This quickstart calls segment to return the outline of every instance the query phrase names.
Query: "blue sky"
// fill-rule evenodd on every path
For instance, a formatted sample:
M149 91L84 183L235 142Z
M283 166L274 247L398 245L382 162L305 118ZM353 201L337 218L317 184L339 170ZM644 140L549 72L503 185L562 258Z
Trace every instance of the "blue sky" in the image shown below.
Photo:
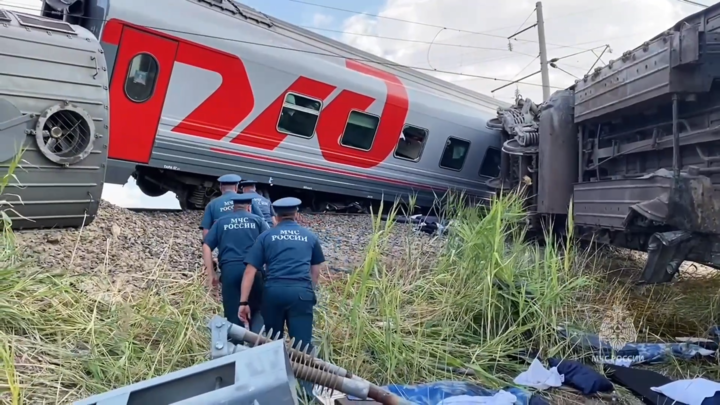
M324 28L342 30L342 22L353 14L284 0L247 0L241 2L264 13L265 13L297 25L312 26L320 26ZM354 0L313 0L307 2L340 8L374 14L378 13L381 7L384 3L384 0L366 0L362 1ZM338 39L339 35L337 33L318 31L324 35ZM322 21L318 21L318 14L329 17L329 19ZM320 22L324 23L321 25L317 24Z

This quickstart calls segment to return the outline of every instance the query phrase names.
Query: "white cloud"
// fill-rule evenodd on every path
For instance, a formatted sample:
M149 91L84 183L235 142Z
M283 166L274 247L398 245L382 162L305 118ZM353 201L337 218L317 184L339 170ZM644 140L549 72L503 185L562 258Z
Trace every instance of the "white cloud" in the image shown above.
M512 40L513 53L508 52L508 36L514 33L535 7L535 1L524 0L520 1L494 2L479 0L387 0L378 14L382 16L495 35L499 38L448 30L361 15L355 15L345 20L343 30L350 32L421 41L430 41L476 47L501 48L499 51L411 43L345 34L342 38L346 43L396 62L423 68L451 71L513 80L539 70L539 60L530 63L538 51L538 44ZM609 44L614 52L603 57L605 61L618 58L624 51L631 49L674 25L678 20L702 9L676 0L611 0L602 3L592 0L544 0L543 5L549 58L562 57L591 47ZM597 59L589 52L562 60L556 65L578 77L582 77ZM441 78L486 94L505 83L445 74L436 74ZM572 84L576 78L550 67L551 86L566 87ZM538 86L519 85L522 95L542 102L542 88ZM514 98L515 85L494 93L496 97L508 101ZM518 36L519 39L537 41L537 30L533 28ZM540 74L525 81L540 83ZM523 27L536 22L534 13ZM571 45L579 49L558 46Z
M320 13L317 13L313 15L312 22L313 26L319 27L323 27L328 26L334 21L333 17L329 15Z

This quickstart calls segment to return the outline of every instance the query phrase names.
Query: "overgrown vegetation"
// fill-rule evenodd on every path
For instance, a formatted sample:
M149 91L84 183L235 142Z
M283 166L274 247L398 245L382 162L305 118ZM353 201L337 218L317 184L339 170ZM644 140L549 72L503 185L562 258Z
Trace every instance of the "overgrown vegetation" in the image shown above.
M316 333L323 357L377 383L416 383L456 378L445 367L459 367L474 370L476 382L493 389L508 383L528 366L512 357L532 347L547 355L568 356L572 352L556 336L556 326L566 322L595 331L605 310L618 301L628 303L644 336L699 336L718 319L715 312L720 282L711 277L645 292L630 291L624 282L607 276L608 260L576 249L572 243L557 244L550 239L545 248L519 241L525 229L521 200L512 196L497 201L483 216L475 209L463 209L450 213L458 220L442 251L418 257L410 247L411 234L406 235L406 255L399 261L387 262L385 254L394 222L374 219L375 232L368 244L365 262L351 275L325 274L316 321ZM101 277L90 278L37 270L32 262L18 262L12 243L12 233L6 225L0 259L0 379L0 403L66 403L207 360L209 335L205 325L210 316L222 310L203 285L200 271L187 275L164 267L161 258L152 271L135 275L143 280L144 289L118 299L108 269L97 269ZM106 294L90 297L86 283L97 283ZM720 368L716 363L707 368L707 378L717 378ZM675 363L674 370L689 370ZM106 244L112 249L112 237Z

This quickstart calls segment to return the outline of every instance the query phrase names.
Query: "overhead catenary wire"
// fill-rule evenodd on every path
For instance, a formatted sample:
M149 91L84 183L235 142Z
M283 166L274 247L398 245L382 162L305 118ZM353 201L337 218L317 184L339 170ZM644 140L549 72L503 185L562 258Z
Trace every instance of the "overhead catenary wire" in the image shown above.
M545 19L545 21L555 21L567 18L567 17L580 14L587 14L593 11L601 9L606 8L611 5L617 5L609 2L601 6L563 14ZM515 27L515 25L510 25L506 26L500 27L480 31L483 33L489 33L506 29ZM629 2L635 0L621 0L617 3L622 3ZM534 9L528 18L534 13ZM520 26L524 25L527 20L528 19ZM471 33L466 35L472 35ZM519 28L515 30L516 32Z
M536 10L536 8L534 8L529 14L526 18L515 31L517 32L526 24L528 20L532 17Z
M526 65L521 69L518 72L512 79L513 80L514 80L533 63L541 56L538 55L533 59Z
M598 56L597 57L596 61L595 61L586 74L590 74L590 73L597 64L599 60L600 61L603 59L601 59L605 52L610 49L609 46L606 46L603 50L601 54Z
M507 40L507 37L502 35L496 35L483 32L469 30L421 22L402 19L394 17L381 16L381 15L363 12L332 6L315 3L302 0L286 0L288 1L312 6L355 14L401 22L410 24L414 24L424 26L461 32L469 34L479 35L503 39ZM573 48L571 45L567 45L547 43L549 45L562 47ZM515 39L518 41L533 43L538 43L538 41L521 39Z
M302 28L323 31L339 33L350 35L368 37L372 37L385 40L424 44L436 46L441 46L463 48L482 50L512 52L512 55L496 58L484 59L473 63L473 65L486 63L513 58L520 56L524 56L536 58L536 55L515 51L510 51L504 48L483 47L470 45L458 44L452 44L424 41L410 39L389 37L364 33L358 33L311 26L298 25ZM21 5L7 3L0 3L11 7L35 11L41 10ZM521 27L526 23L533 14L535 10L532 11L520 26ZM568 57L589 51L591 50L585 50L564 57ZM556 17L552 19L558 19L564 16L578 13L569 13L569 14ZM598 41L591 41L572 45L580 45L592 42L600 42ZM554 48L550 49L560 49L566 46ZM592 48L593 50L607 45Z
M704 8L708 8L710 6L703 4L693 1L689 0L678 0L678 1L700 7Z
M565 70L558 66L557 65L556 63L552 62L548 64L554 68L559 70L564 73L576 79L580 79L577 76Z
M506 82L511 82L510 80L488 76L465 73L411 66L401 64L393 62L382 62L366 58L350 57L322 52L285 47L277 45L266 44L250 41L191 32L161 27L142 25L142 27L165 32L188 35L206 38L268 48L327 57L369 63L382 66L401 68L407 68L421 71L460 76L491 81ZM108 22L104 19L81 16L80 18L97 21ZM37 11L37 9L26 7L17 7L15 8ZM522 84L534 86L542 86L541 84L533 83L522 83ZM562 89L559 87L553 87L556 89Z
M311 26L307 26L299 25L299 27L315 30L338 33L349 35L376 38L386 40L414 43L424 44L436 46L456 47L461 48L496 51L508 52L508 49L504 48L485 47L469 45L457 44L442 43L427 41L409 39L383 36L371 34L363 33L350 32L342 30L338 30ZM530 54L519 52L513 52L521 55L530 56L534 56Z
M516 36L538 25L537 24L537 23L531 25L523 29L522 28L533 15L536 11L538 9L534 8L528 16L520 25L515 31L515 33L507 37L508 41L508 50L512 52L513 50L511 39Z

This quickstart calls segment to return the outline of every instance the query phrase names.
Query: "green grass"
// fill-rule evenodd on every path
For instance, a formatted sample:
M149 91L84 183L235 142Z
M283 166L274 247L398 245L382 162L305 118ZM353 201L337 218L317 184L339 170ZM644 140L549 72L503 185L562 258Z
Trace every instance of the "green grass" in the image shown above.
M565 321L595 331L605 311L618 300L630 306L645 338L697 335L718 320L716 314L720 283L716 279L640 292L630 291L624 283L606 275L610 261L599 255L578 250L573 244L549 242L545 248L522 242L525 218L519 197L502 198L481 215L479 209L451 209L445 212L459 223L441 250L409 248L415 239L392 221L374 220L374 232L367 246L365 259L351 275L325 274L316 320L316 332L322 356L378 384L413 383L459 378L442 369L446 366L473 369L475 377L466 377L492 389L505 385L528 366L513 359L511 355L530 348L540 349L544 355L569 356L570 348L556 338L556 327ZM0 271L0 403L65 403L205 361L210 344L206 323L209 317L222 311L217 303L206 291L199 272L182 275L160 263L152 270L135 274L145 288L120 294L106 270L99 268L96 277L77 276L37 269L32 261L19 263L9 228L5 226ZM404 257L388 260L388 243L392 237L404 242ZM700 372L706 368L671 363L663 368L667 373ZM572 403L574 397L564 394L553 403Z

